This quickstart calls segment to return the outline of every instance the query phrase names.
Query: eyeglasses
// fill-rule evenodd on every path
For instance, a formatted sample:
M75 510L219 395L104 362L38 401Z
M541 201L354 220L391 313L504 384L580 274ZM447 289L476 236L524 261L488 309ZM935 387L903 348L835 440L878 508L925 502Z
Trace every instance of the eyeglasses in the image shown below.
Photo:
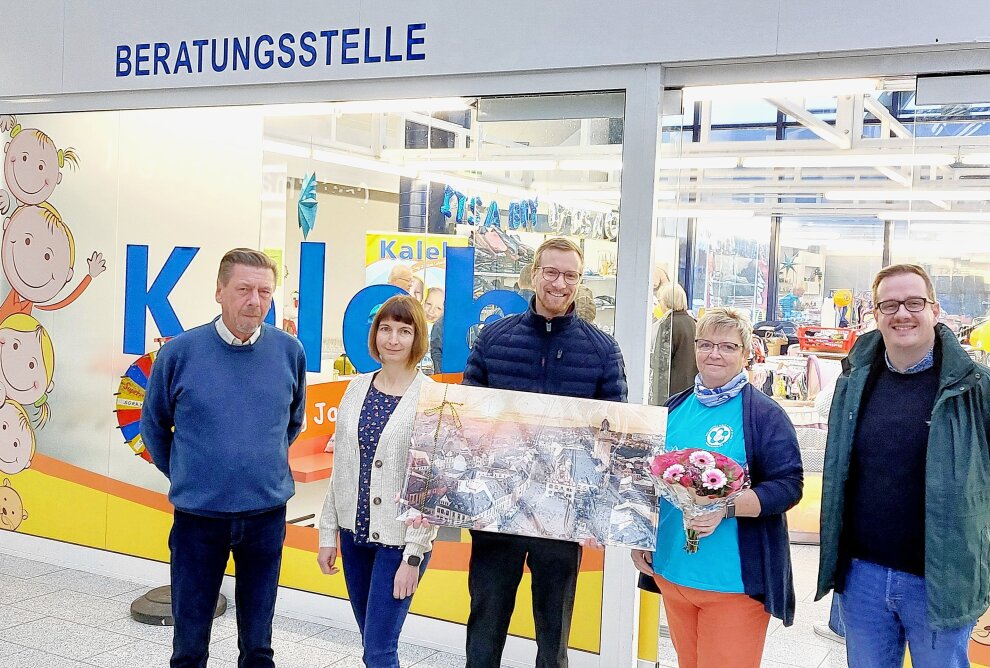
M695 342L697 350L704 353L711 353L717 348L721 354L734 354L740 351L744 347L740 344L732 342L725 342L717 343L704 339L696 339Z
M877 311L885 315L892 315L897 313L903 304L908 312L916 313L924 310L928 304L936 303L924 297L912 297L905 300L885 300L876 304Z
M553 267L542 266L542 275L544 279L550 282L554 282L559 276L563 275L565 283L569 285L575 285L581 280L581 274L573 271L565 271L563 272Z

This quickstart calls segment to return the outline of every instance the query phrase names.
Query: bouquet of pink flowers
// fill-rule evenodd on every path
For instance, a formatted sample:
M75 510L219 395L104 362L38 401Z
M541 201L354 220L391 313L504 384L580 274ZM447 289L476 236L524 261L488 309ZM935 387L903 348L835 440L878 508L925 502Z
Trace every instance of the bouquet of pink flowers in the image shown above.
M720 454L697 448L688 448L663 453L650 459L650 472L659 494L682 511L687 538L684 548L688 553L697 553L699 540L697 532L688 525L693 518L725 508L726 504L751 485L746 470L732 459Z

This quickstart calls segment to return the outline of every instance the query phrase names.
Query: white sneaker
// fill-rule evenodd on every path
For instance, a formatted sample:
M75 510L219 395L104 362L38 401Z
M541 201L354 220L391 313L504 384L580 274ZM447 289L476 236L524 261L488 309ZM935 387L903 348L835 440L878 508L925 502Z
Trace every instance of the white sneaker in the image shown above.
M814 633L829 640L843 644L845 644L845 640L844 637L837 634L826 624L814 624Z

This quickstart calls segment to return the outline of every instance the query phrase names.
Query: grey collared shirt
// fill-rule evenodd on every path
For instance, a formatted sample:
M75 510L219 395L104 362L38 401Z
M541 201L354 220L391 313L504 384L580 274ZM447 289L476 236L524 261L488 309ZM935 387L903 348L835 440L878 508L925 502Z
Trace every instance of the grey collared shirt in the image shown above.
M261 330L259 326L252 334L247 341L242 341L229 330L221 317L215 321L216 329L221 338L227 343L234 346L250 345L255 343L260 336Z

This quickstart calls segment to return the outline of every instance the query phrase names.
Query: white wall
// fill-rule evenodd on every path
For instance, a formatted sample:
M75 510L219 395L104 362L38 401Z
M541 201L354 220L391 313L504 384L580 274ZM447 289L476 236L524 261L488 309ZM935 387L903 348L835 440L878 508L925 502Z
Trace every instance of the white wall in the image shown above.
M812 0L671 1L629 0L606 4L589 0L573 0L567 4L503 0L495 11L489 4L444 0L427 3L374 0L345 3L301 0L288 11L271 0L247 0L236 5L180 0L164 5L154 0L72 2L68 0L36 0L26 10L5 12L0 30L0 97L63 93L303 81L321 81L536 70L646 63L666 63L808 53L896 49L990 42L990 14L981 5L957 0L875 0L866 11L862 3L846 0L825 4ZM209 66L204 72L174 76L115 77L117 44L190 41L203 38L315 31L352 27L371 28L380 46L386 24L402 35L407 23L426 23L426 60L304 67L215 73Z
M256 109L233 109L103 112L22 116L17 119L28 128L40 128L61 148L72 147L79 156L80 168L63 167L63 178L50 199L72 231L76 244L75 276L60 295L64 297L88 272L87 259L94 250L102 253L108 267L75 302L54 312L33 311L50 332L55 350L55 390L51 397L52 419L38 434L38 451L68 463L162 492L166 482L154 467L133 456L116 429L113 396L121 376L137 356L122 352L126 250L128 244L149 246L149 285L175 245L201 248L169 297L183 327L188 329L209 320L220 312L214 298L217 265L223 253L235 246L258 246L260 218L262 118ZM149 313L144 350L153 350L159 333Z

